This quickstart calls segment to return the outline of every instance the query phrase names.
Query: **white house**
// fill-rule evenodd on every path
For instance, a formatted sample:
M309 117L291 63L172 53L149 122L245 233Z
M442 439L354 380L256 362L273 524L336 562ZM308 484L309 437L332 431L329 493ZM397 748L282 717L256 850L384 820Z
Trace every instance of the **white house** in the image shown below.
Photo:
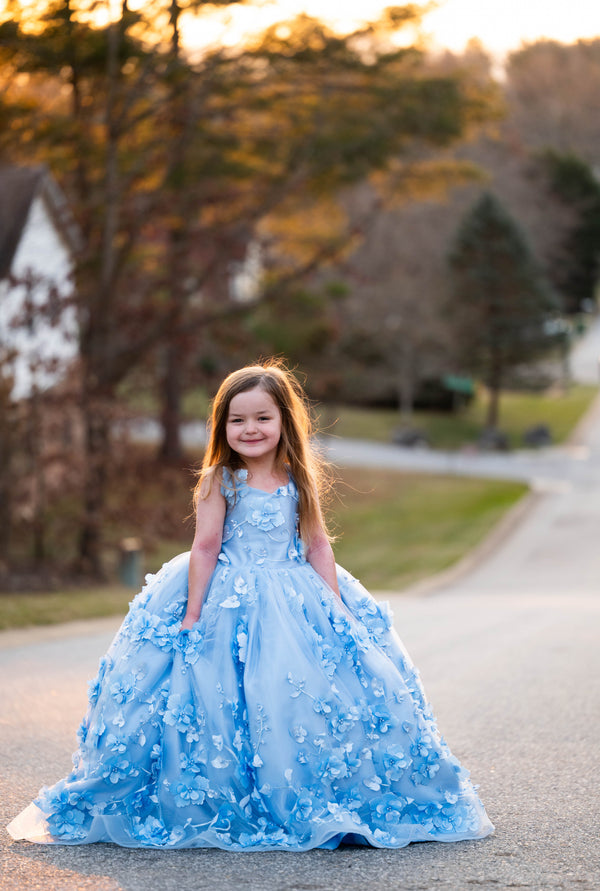
M80 247L80 236L63 194L44 166L28 167L0 166L0 376L12 380L12 397L17 400L28 397L34 389L43 390L59 381L78 353L78 328L76 308L68 302L73 293L72 277L75 253Z

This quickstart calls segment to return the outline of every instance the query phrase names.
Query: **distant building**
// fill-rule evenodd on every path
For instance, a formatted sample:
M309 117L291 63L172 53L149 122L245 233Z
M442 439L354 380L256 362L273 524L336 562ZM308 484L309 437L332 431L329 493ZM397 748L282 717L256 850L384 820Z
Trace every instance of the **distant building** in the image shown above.
M12 380L12 397L17 400L28 397L34 389L43 390L59 382L78 353L78 326L76 308L68 302L73 293L74 255L80 247L80 235L63 194L45 166L28 167L0 166L0 376Z
M264 269L261 248L257 240L248 242L244 259L230 263L229 270L230 275L229 284L229 296L234 302L243 303L252 302L259 297Z

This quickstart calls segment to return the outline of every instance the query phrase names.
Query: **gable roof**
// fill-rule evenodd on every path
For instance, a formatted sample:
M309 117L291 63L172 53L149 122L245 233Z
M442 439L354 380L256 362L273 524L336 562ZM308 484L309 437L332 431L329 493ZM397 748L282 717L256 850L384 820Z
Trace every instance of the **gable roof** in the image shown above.
M55 224L72 252L81 248L81 236L67 204L66 198L44 165L26 167L12 166L0 166L0 281L8 276L27 221L30 208L35 197L39 195L44 199Z

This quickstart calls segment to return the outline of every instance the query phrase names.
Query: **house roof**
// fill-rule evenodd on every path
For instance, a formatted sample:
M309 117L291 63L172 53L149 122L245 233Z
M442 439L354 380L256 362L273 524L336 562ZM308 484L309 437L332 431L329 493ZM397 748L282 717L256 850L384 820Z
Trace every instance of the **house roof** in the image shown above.
M0 281L9 275L13 260L24 230L31 205L35 197L39 195L44 199L56 225L71 251L76 252L81 246L81 236L67 204L66 198L44 165L26 167L12 166L0 166Z

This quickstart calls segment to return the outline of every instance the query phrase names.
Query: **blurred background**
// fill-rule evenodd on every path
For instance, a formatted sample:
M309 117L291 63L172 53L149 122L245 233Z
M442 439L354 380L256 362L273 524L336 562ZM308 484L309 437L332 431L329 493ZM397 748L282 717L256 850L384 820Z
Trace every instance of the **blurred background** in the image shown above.
M243 364L274 355L286 358L308 390L322 435L466 452L543 447L565 441L598 389L572 380L569 354L596 314L600 248L600 44L593 1L558 5L467 0L390 7L376 3L297 0L270 2L7 0L0 22L0 628L120 611L146 571L189 546L192 534L190 491L200 458L210 400L224 375ZM342 469L330 509L339 560L371 587L400 589L451 564L477 543L526 489L521 483Z

